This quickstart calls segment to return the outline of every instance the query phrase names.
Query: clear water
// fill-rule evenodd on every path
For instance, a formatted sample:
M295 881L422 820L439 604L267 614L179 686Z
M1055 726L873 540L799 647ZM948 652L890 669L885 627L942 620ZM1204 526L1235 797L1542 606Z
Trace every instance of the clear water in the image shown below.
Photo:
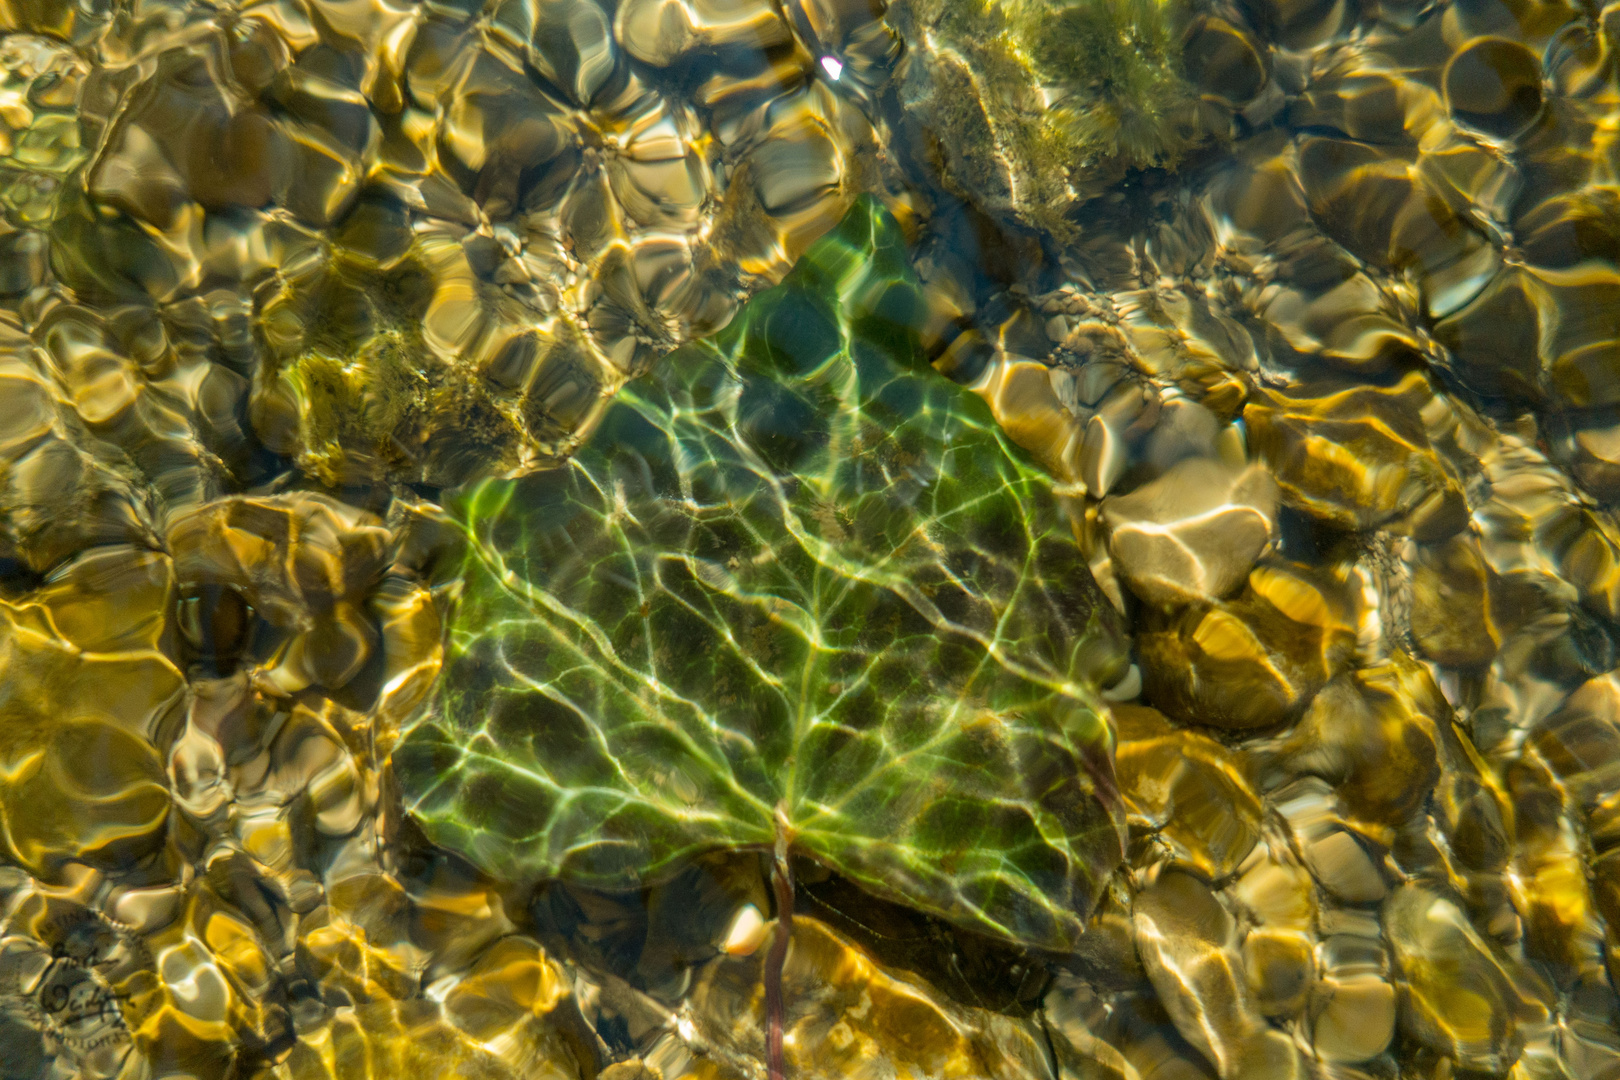
M766 1077L774 941L787 1077L1607 1077L1619 1074L1620 745L1620 8L1595 5L973 0L492 0L491 4L12 2L0 11L0 1074L11 1077Z

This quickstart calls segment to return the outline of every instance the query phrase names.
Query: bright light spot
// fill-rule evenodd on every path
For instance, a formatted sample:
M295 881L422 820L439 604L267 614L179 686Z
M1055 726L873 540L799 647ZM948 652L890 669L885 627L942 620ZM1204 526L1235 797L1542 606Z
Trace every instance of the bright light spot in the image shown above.
M833 81L838 81L841 75L844 64L834 56L828 55L820 58L820 63L822 67Z
M733 956L750 956L758 949L770 932L770 927L757 907L752 904L746 904L736 913L721 945L721 951Z

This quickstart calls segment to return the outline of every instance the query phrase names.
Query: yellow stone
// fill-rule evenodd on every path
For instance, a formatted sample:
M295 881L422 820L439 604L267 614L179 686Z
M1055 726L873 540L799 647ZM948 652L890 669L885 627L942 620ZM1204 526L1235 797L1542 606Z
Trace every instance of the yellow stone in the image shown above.
M870 958L855 944L814 918L796 917L782 985L787 1009L784 1042L786 1069L799 1080L830 1080L862 1075L926 1076L940 1080L1030 1080L1046 1074L1045 1040L1033 1023L951 1002L908 973L887 968ZM706 1056L695 1058L679 1074L665 1070L666 1080L738 1080L759 1075L764 1062L763 964L767 949L748 958L718 958L701 972L690 995L691 1017L697 1034L709 1048Z
M1199 733L1175 730L1161 714L1144 706L1120 705L1112 709L1118 741L1114 768L1133 828L1150 831L1167 844L1173 856L1216 880L1230 875L1242 863L1259 839L1262 808L1241 760L1221 744Z

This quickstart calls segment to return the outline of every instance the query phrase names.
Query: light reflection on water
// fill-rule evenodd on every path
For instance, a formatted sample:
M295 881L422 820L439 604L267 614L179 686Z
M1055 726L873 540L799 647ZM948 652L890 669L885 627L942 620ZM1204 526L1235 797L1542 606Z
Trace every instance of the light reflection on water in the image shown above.
M1132 826L1128 856L1074 955L1025 954L876 899L806 864L788 980L790 1075L1601 1077L1620 1067L1612 927L1620 916L1619 775L1620 489L1620 8L1522 3L1199 3L904 0L885 11L829 0L508 0L486 4L57 2L0 6L0 930L0 1066L7 1076L397 1075L410 1068L493 1076L762 1076L758 954L719 950L740 908L772 909L758 859L719 854L635 894L550 885L530 896L430 847L402 808L387 754L440 670L448 604L440 494L473 477L533 470L571 452L618 388L681 343L714 332L869 191L901 221L926 290L925 341L939 371L985 397L1003 428L1070 492L1090 573L1130 626L1134 680L1115 687L1116 770Z

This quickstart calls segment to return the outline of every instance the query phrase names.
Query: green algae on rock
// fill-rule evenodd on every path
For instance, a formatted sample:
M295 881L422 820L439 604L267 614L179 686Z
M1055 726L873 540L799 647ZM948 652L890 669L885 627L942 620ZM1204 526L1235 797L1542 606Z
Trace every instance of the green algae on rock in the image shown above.
M596 407L610 377L593 358L576 323L555 310L561 301L546 288L519 294L478 278L474 265L479 246L454 239L453 230L420 230L414 240L401 215L376 214L377 222L353 215L344 236L353 246L334 245L329 259L313 258L283 270L259 309L267 355L249 414L269 448L294 458L305 471L332 486L396 478L442 486L493 472L509 475L555 459L571 446L570 433Z
M653 882L695 854L720 847L769 849L781 838L869 889L988 934L1055 949L1073 943L1107 876L1122 858L1123 812L1110 765L1111 734L1093 689L1121 676L1125 662L1110 610L1091 579L1051 480L1007 440L980 399L927 369L911 326L920 304L898 228L873 200L861 199L835 232L812 246L783 284L756 297L720 336L682 350L620 393L591 440L563 467L513 481L484 481L451 507L467 541L444 678L392 757L408 805L433 839L508 881L561 877L596 888Z
M913 46L900 76L899 95L928 131L946 185L988 212L1014 217L1064 240L1074 233L1066 214L1085 189L1111 184L1127 169L1172 166L1197 142L1196 93L1181 71L1179 33L1186 14L1176 0L898 0L887 16Z

